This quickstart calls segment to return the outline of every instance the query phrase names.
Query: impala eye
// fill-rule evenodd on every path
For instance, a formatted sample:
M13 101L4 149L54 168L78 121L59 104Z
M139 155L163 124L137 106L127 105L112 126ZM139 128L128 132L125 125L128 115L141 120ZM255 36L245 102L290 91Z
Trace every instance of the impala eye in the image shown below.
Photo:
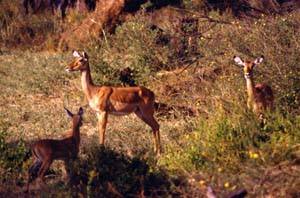
M79 62L83 62L84 60L85 59L80 59Z

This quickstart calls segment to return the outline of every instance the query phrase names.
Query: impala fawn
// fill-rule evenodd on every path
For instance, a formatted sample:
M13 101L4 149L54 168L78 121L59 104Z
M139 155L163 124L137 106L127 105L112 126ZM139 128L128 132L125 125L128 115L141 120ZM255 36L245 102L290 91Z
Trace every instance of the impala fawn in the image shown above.
M81 71L81 82L84 93L88 101L91 108L96 111L98 119L99 129L99 142L102 146L104 144L104 140L105 132L108 116L108 114L121 115L126 115L133 112L143 121L152 128L153 133L153 137L154 151L158 154L160 154L160 138L159 125L154 117L154 103L155 97L154 93L150 90L146 88L141 86L129 87L118 87L108 86L94 85L91 77L89 63L89 59L88 55L84 51L81 55L78 51L73 51L73 55L75 59L66 67L66 71L70 72L77 71Z
M68 161L77 157L79 151L80 137L80 127L82 124L82 118L83 110L80 106L78 113L74 115L67 109L65 109L68 117L72 118L73 127L72 128L72 134L71 136L61 140L45 139L36 142L32 145L31 150L33 157L34 161L33 165L29 168L28 174L27 187L26 192L28 192L30 183L34 181L37 178L41 179L44 184L44 176L47 171L54 160L64 160L67 169Z
M263 112L267 109L272 109L274 97L273 94L271 87L265 84L256 84L255 86L252 73L254 67L262 62L264 58L263 56L258 57L258 58L253 61L244 61L239 57L234 55L234 59L235 63L236 63L244 68L244 76L246 80L246 84L248 97L247 102L247 108L249 109L253 108L252 109L257 115L261 116Z

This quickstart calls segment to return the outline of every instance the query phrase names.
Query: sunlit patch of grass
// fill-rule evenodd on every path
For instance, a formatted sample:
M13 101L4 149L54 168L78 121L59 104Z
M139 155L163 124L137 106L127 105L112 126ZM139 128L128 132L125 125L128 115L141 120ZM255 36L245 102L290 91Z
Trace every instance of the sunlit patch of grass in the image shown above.
M286 164L286 168L295 167L296 171L300 171L295 166L293 161L300 159L297 155L297 143L299 140L299 115L295 118L288 117L284 117L279 113L273 113L268 119L267 124L262 127L258 120L256 122L254 116L252 120L247 120L243 118L236 120L233 116L221 116L215 115L215 117L210 119L201 121L198 129L191 133L183 135L179 138L181 142L180 146L176 143L171 144L160 162L164 166L168 167L168 169L176 172L178 169L187 173L195 173L199 172L203 173L205 178L210 177L209 183L215 185L215 188L226 188L221 191L225 192L235 185L243 186L245 184L250 185L247 180L264 180L261 177L255 178L253 174L249 174L249 172L256 172L256 175L263 174L257 172L263 171L258 167L273 167L277 170L281 164ZM259 195L260 191L264 191L269 184L261 184L260 188L253 186L253 189L249 189L254 195ZM275 174L280 175L291 182L292 178L284 177L284 171L280 171ZM236 176L228 181L226 174L232 174ZM204 181L200 180L203 186ZM219 114L224 115L224 111ZM197 178L192 174L187 174Z

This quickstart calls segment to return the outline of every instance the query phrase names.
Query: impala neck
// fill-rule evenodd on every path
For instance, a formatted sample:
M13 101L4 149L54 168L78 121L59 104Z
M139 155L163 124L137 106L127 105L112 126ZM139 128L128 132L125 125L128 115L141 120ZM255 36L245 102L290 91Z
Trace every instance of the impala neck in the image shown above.
M255 92L254 90L255 88L254 89L254 84L253 80L251 76L247 76L249 77L245 77L246 81L247 90L248 98L249 99L252 101L253 101Z
M85 94L85 95L89 101L92 97L92 91L94 87L94 84L93 84L90 72L90 68L89 65L88 65L86 70L83 70L82 73L81 81L83 90Z
M78 124L73 124L72 133L72 137L74 138L78 145L79 145L80 141L80 125Z

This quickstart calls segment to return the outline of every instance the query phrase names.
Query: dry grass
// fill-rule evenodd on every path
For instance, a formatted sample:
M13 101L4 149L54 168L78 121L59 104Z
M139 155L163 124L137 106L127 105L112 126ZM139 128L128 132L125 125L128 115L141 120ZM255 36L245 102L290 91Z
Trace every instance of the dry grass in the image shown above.
M67 59L64 55L49 53L35 53L34 58L32 52L27 52L19 53L18 52L11 54L6 54L0 57L0 61L3 63L0 70L6 72L1 74L1 88L4 92L1 96L2 102L1 109L1 131L7 133L5 137L6 144L13 148L16 143L24 141L27 148L33 142L38 139L49 138L58 139L64 137L70 129L70 124L64 113L63 107L65 106L73 110L83 105L85 111L84 118L84 124L81 130L81 135L82 139L80 155L83 161L91 152L90 147L98 144L97 124L96 115L87 105L82 94L81 89L79 73L75 74L69 74L64 71L65 59ZM106 134L106 143L107 149L112 149L112 156L122 152L129 157L139 156L149 158L152 154L152 134L150 128L132 114L128 116L120 117L110 116ZM1 191L8 196L22 196L26 173L31 160L23 162L22 174L16 174L13 169L5 170L11 173L6 176L9 180L4 179L1 184ZM48 177L48 191L54 196L66 190L67 186L60 188L55 187L61 182L61 176L60 165L55 165L51 167L56 172L54 177ZM37 187L33 189L33 196L43 192ZM161 141L166 142L168 137L163 133ZM169 124L166 122L160 123L163 131L166 127L164 123Z
M267 16L263 15L256 19L238 19L227 13L221 15L212 10L207 18L190 11L185 16L195 22L189 26L182 26L183 30L175 38L181 38L176 51L172 42L163 44L157 42L161 37L161 32L152 29L147 13L141 12L122 25L117 27L115 34L107 34L104 39L87 43L84 48L90 57L92 73L96 83L120 85L117 75L119 69L129 66L136 71L134 78L137 82L154 90L158 102L167 104L173 109L169 115L159 115L163 153L157 160L151 151L152 137L150 128L133 115L120 117L110 116L107 127L106 140L106 150L97 147L98 136L96 115L88 106L81 90L79 73L69 74L64 71L64 67L71 59L71 53L50 52L57 44L57 40L50 35L27 40L26 35L19 35L21 43L26 43L17 50L12 50L13 43L6 43L0 52L0 100L0 148L4 157L0 158L0 192L8 196L22 196L26 172L31 161L25 155L29 144L40 138L62 138L70 130L70 124L63 111L64 105L74 111L80 106L84 107L85 112L80 156L75 167L82 181L88 180L88 194L99 193L105 197L108 193L104 190L111 182L123 195L138 194L138 181L141 176L145 176L146 196L151 197L205 197L206 185L211 185L221 197L236 188L247 188L250 197L299 197L299 150L299 103L300 99L299 80L299 45L300 40L299 27L299 13L288 13L284 15ZM242 70L234 65L232 59L233 55L239 55L246 59L253 59L262 54L266 60L254 70L255 82L265 82L271 85L275 93L277 111L267 115L267 122L263 124L250 112L245 109L246 93ZM71 196L72 190L63 183L61 166L58 162L53 167L54 174L49 174L47 191L54 196ZM15 19L0 32L7 41L13 41L16 35L9 28L20 30L22 26L28 27L31 22L27 18L23 23ZM44 52L21 51L20 49L33 43L49 39L42 48L49 49ZM71 13L66 24L60 26L55 19L48 21L56 29L78 22L76 13ZM32 16L37 25L33 27L37 34L48 30L42 28L45 19ZM183 112L181 106L195 111L195 116L188 116ZM37 196L42 193L37 186L31 194ZM8 10L14 12L19 7L9 6ZM20 19L25 16L21 14L15 18ZM3 16L7 17L9 12L4 12ZM191 36L192 45L188 42Z

